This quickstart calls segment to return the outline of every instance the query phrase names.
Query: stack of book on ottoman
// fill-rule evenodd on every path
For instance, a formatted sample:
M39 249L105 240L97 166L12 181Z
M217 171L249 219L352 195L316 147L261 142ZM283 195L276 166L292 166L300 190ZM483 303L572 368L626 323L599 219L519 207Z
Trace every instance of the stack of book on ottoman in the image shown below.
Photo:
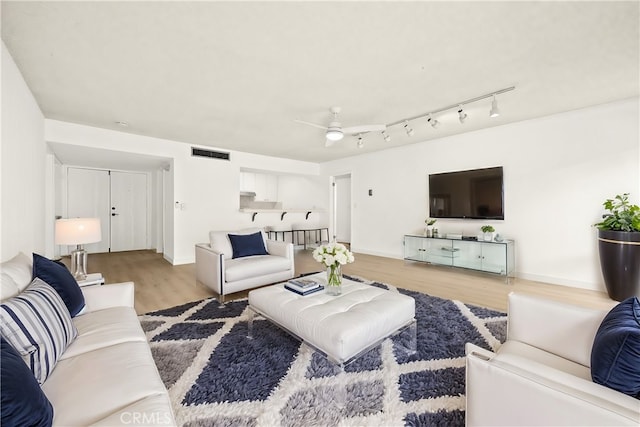
M319 282L313 279L309 278L295 278L290 280L283 286L288 290L303 296L307 295L323 290L324 286Z

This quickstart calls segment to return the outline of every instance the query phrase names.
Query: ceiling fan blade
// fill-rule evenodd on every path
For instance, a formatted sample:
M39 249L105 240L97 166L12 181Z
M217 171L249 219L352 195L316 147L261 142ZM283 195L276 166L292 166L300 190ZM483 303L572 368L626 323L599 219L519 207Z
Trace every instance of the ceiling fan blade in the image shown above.
M325 130L327 129L327 127L323 125L320 125L313 123L301 120L294 120L294 122L302 124L311 126Z
M325 147L330 147L334 145L336 141L334 141L329 139L325 139Z
M378 125L364 125L348 127L342 129L343 133L348 134L355 134L371 132L375 132L382 131L386 130L386 125L382 124Z

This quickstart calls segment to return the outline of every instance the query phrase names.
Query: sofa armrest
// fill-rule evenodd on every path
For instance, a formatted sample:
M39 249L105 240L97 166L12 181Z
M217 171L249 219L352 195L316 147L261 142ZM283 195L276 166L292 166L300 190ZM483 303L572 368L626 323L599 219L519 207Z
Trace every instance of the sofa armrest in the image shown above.
M270 240L266 240L267 246L266 248L268 253L271 255L281 256L287 258L290 262L290 268L293 272L295 270L294 253L294 248L292 243L287 243L283 241Z
M134 282L124 282L115 284L88 286L82 287L81 290L85 299L85 309L80 313L82 314L115 307L134 307Z
M224 277L224 254L213 250L208 243L200 243L195 245L196 273L196 280L213 290L220 295L224 295L224 291L223 286L225 278Z
M293 258L293 244L282 241L279 241L267 239L266 241L267 247L266 245L267 252L271 255L281 256L287 258Z
M585 366L590 367L591 350L595 335L604 317L608 311L591 309L555 301L539 297L511 292L509 296L507 339L522 342Z
M466 426L507 425L638 425L640 421L640 413L636 399L587 380L516 355L500 356L469 343L466 347Z

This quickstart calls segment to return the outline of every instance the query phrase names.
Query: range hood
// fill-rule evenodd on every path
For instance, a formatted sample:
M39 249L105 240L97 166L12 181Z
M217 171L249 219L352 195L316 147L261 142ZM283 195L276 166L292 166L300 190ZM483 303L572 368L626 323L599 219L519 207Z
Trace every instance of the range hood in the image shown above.
M247 191L241 191L240 194L241 197L256 197L256 193L255 192Z

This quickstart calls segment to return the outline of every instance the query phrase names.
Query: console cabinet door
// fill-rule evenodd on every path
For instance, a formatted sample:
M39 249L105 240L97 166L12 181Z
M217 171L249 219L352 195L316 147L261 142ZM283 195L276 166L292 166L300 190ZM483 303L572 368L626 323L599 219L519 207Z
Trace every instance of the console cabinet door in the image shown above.
M507 246L504 244L482 243L482 270L489 272L503 274L507 274L507 265L506 252Z
M426 259L424 247L424 243L425 239L415 236L405 236L404 245L404 258L408 260L426 262Z
M453 258L454 254L451 241L442 239L428 238L425 239L426 245L425 249L426 253L426 261L435 264L451 266L453 265Z
M455 250L455 256L453 259L453 266L477 270L481 270L482 264L482 246L475 242L461 241L454 241L453 246Z

